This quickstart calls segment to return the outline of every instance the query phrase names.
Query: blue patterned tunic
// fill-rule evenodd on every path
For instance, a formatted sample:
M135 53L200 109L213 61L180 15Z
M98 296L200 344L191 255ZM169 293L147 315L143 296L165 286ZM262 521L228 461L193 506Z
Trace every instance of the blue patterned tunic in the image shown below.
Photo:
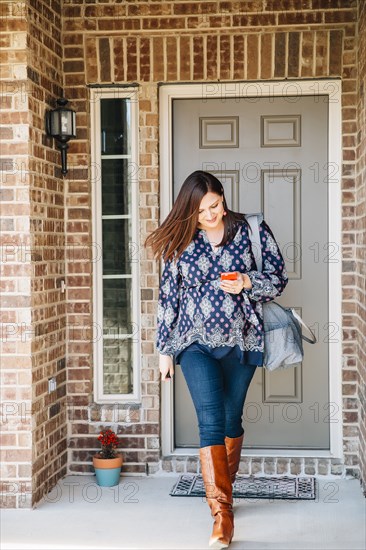
M156 346L161 354L175 356L177 362L180 352L195 341L213 348L225 346L235 348L242 363L263 366L263 310L262 303L270 301L281 294L288 282L288 278L283 258L273 235L266 222L260 223L260 235L262 246L263 272L257 271L251 244L248 234L248 225L244 222L238 222L236 234L226 245L213 249L204 229L197 229L193 239L178 259L174 258L165 263L160 284L158 304ZM248 274L253 288L244 290L238 295L223 291L220 287L220 273L230 271L237 271Z

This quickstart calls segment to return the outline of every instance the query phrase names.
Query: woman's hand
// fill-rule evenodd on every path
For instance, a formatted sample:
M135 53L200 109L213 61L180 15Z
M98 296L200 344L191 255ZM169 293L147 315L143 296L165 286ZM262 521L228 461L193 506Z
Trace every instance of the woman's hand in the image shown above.
M161 375L161 380L164 381L170 380L170 378L172 378L174 374L174 370L173 359L171 356L167 355L159 354L159 368ZM170 377L167 377L167 376L169 372Z
M239 294L243 289L248 289L252 288L252 284L248 275L244 273L236 272L238 276L237 280L221 280L220 287L223 291L235 294Z

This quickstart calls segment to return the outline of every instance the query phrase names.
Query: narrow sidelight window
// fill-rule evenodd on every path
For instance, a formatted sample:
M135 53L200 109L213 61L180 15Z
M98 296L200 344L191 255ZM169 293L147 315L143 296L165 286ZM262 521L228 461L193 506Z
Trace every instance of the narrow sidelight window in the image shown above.
M93 308L94 318L94 365L95 401L104 402L136 401L139 397L139 358L140 352L139 288L138 183L137 115L136 90L106 89L91 89L91 136L93 156L92 169L93 225L93 276L94 298Z

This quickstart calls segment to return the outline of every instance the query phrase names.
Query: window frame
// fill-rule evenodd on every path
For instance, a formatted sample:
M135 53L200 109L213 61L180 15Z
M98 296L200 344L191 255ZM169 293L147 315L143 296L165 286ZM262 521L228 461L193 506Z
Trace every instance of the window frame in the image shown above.
M140 248L139 229L138 195L139 191L138 180L138 88L106 88L96 87L90 89L89 103L90 107L91 179L92 213L92 234L91 261L93 265L93 325L92 329L93 339L94 403L141 403L141 336L140 271L139 252ZM105 394L103 380L104 373L103 350L103 290L102 215L102 185L98 185L101 180L101 167L102 163L101 144L101 100L106 99L131 99L131 108L130 163L137 168L131 172L131 210L130 214L131 228L131 241L136 244L130 250L131 263L132 325L137 328L132 338L133 384L133 392L126 394Z

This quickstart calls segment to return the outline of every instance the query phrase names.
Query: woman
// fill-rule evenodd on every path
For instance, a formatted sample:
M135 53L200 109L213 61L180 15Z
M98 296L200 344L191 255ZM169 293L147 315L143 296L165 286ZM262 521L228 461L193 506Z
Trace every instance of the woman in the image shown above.
M160 285L157 318L158 322L156 344L159 353L159 367L163 382L174 375L173 357L180 364L196 410L200 436L200 459L207 500L214 518L213 530L209 543L212 548L224 548L230 544L233 534L232 485L238 470L243 439L242 414L247 391L257 366L263 366L263 328L262 303L273 299L281 294L288 281L283 259L271 230L264 220L260 225L264 271L257 272L250 240L248 225L244 215L228 210L222 184L212 174L202 171L194 171L184 182L171 211L160 227L147 238L145 244L151 246L156 257L164 259L165 264ZM238 275L236 280L221 280L221 273L234 272Z

